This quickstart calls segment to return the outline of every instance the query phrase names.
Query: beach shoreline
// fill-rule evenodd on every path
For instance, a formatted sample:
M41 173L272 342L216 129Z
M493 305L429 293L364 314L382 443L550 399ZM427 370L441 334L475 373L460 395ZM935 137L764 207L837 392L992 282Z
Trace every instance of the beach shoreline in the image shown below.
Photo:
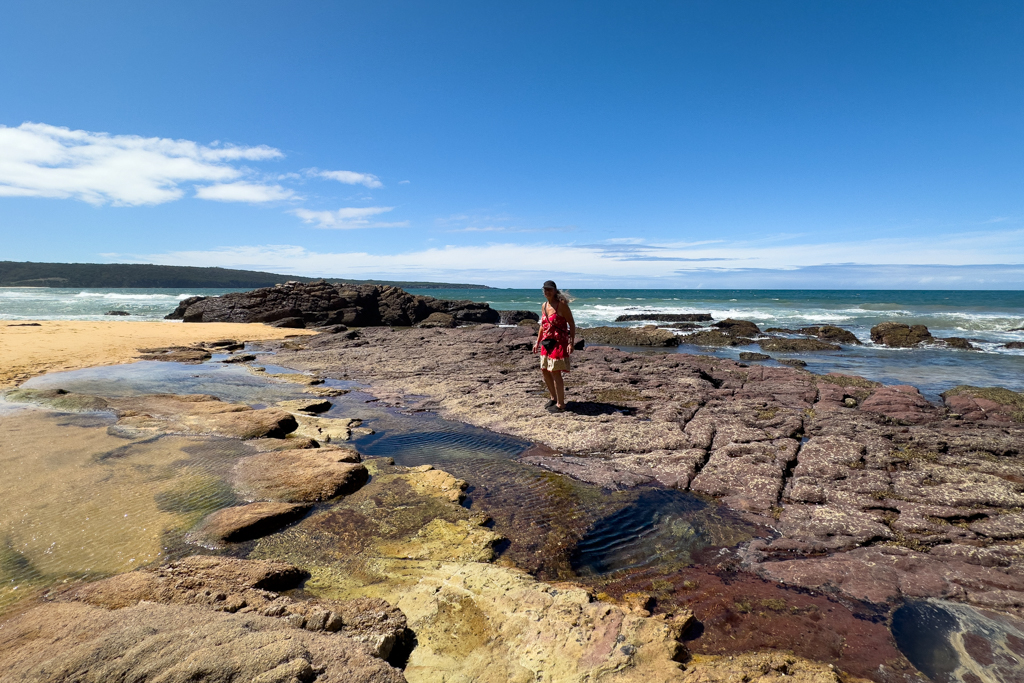
M212 323L201 325L187 325L175 322L99 321L36 320L0 323L0 389L9 389L37 375L91 367L134 362L140 359L142 348L184 346L224 339L231 339L241 342L273 340L296 335L312 335L313 331L277 328L257 323Z
M0 362L9 373L17 350L26 364L42 358L32 374L136 361L142 348L194 345L224 339L257 342L247 348L272 352L274 365L300 370L311 383L333 379L366 383L366 393L405 412L422 410L538 444L517 458L520 463L609 490L643 487L678 490L715 500L735 516L778 532L736 548L721 565L685 569L655 581L642 572L589 580L587 590L626 606L634 595L648 596L642 612L662 619L693 612L712 634L685 646L697 657L714 654L718 604L703 604L706 594L685 587L716 584L720 573L742 577L734 602L746 600L743 590L759 590L763 604L774 605L791 594L832 596L798 608L829 613L835 600L861 606L841 614L853 625L861 614L886 615L905 601L924 598L951 600L956 610L995 610L1008 618L1024 618L1024 563L1021 552L1024 469L1020 465L1024 428L1012 413L954 414L952 398L943 405L928 403L911 387L888 387L861 378L737 362L712 356L623 351L610 346L589 346L573 355L573 371L567 379L568 413L556 415L544 410L545 397L533 354L534 328L481 325L449 329L370 327L357 329L297 330L227 323L182 324L105 321L1 327ZM884 643L888 667L900 662L886 631L851 638L861 649ZM773 628L801 626L801 613L772 620ZM743 651L778 647L750 636ZM513 552L505 560L528 572L534 567Z

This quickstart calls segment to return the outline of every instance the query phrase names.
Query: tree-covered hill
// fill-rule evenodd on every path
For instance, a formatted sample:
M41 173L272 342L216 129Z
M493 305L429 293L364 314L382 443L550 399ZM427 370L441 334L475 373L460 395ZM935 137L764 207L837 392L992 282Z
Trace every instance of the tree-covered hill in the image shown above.
M271 286L288 281L310 282L319 279L254 271L207 267L171 266L144 264L45 263L0 261L0 287L22 286L80 288L255 288ZM483 285L421 282L362 280L338 278L324 278L331 282L358 284L387 284L409 289L447 288L488 289Z

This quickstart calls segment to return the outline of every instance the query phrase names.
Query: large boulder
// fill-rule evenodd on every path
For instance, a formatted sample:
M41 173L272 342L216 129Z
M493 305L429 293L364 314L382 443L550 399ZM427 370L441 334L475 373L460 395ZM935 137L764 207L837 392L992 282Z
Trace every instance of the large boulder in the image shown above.
M925 325L915 325L911 326L903 323L893 322L884 322L871 328L870 335L874 343L897 348L908 348L916 346L923 342L927 343L933 341L933 337Z
M194 322L259 322L291 327L337 325L358 326L411 326L426 319L433 313L447 313L460 323L498 323L501 315L485 303L469 301L448 301L410 294L397 287L374 285L336 285L322 280L310 283L289 282L271 287L213 297L191 297L182 301L166 318Z
M761 332L757 325L751 321L739 320L729 318L724 320L714 323L714 327L721 329L724 333L738 337L753 337L758 336Z
M823 325L801 328L798 332L817 337L822 340L830 341L849 344L860 345L860 341L851 331L832 325Z

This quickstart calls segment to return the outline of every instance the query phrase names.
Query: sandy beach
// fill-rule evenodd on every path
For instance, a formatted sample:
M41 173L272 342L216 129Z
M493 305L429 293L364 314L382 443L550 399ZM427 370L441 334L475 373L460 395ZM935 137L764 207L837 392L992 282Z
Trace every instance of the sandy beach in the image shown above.
M0 389L15 386L36 375L96 366L131 362L140 358L139 348L192 345L199 342L233 338L240 342L283 338L287 336L316 334L312 331L277 328L262 324L213 323L199 326L165 322L106 321L98 322L56 321L39 321L38 325L21 322L8 322L0 326Z

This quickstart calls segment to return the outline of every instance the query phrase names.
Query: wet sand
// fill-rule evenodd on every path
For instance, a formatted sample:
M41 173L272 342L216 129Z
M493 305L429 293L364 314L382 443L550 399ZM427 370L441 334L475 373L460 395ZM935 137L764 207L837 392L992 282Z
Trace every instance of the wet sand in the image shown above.
M139 348L191 345L198 342L222 339L234 339L241 342L283 338L287 336L316 334L312 331L278 328L262 324L210 323L198 325L169 322L112 321L5 321L0 324L0 389L13 387L32 377L46 373L136 361L140 357Z

